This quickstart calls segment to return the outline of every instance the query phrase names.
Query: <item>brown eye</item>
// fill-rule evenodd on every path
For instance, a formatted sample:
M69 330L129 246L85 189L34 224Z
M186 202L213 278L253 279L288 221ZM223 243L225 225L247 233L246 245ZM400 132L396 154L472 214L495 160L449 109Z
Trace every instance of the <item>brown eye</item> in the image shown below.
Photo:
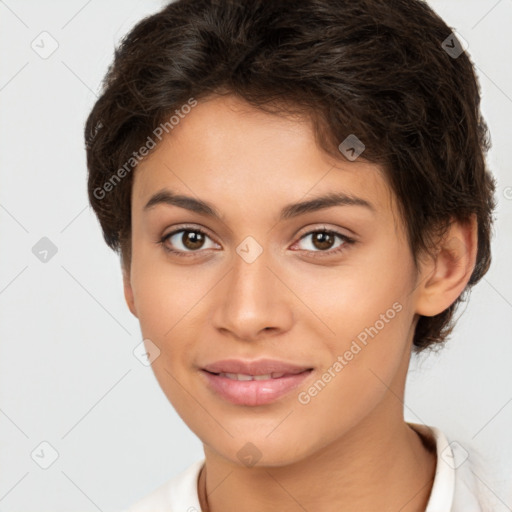
M183 228L172 232L162 238L161 242L167 251L180 255L186 255L189 253L200 252L199 249L210 249L215 247L215 245L209 236L201 230L197 228ZM207 246L207 241L210 241L211 245Z
M354 243L354 240L340 233L330 230L322 229L320 230L312 231L304 235L297 244L299 248L316 256L319 252L322 257L324 252L326 256L336 254L344 250L349 245ZM309 239L311 242L303 244L305 247L300 248L300 243ZM336 239L338 239L339 243L336 243Z

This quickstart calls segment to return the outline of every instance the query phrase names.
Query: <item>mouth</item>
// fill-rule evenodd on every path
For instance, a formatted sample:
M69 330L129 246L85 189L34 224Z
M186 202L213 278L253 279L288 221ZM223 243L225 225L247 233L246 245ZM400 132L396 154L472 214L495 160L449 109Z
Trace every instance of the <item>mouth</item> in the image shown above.
M261 374L241 373L219 372L214 372L203 369L200 373L205 377L208 388L221 398L235 405L258 406L272 403L282 398L287 395L294 389L301 385L313 372L313 367L301 370L295 369L293 373L281 372L274 372Z

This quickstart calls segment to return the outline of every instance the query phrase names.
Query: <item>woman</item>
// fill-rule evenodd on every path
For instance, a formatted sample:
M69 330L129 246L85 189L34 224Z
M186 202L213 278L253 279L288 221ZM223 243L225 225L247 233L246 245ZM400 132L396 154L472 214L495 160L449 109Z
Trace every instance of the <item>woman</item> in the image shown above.
M452 329L455 307L489 268L494 181L486 169L487 131L479 112L479 86L462 43L427 5L417 0L348 2L339 0L276 1L250 0L179 0L141 22L124 38L86 125L90 201L100 221L107 244L121 254L126 302L141 324L148 361L171 404L204 445L205 457L129 509L215 512L284 510L440 512L488 510L488 498L478 486L480 471L462 444L450 443L438 428L403 421L404 388L411 354L441 346Z

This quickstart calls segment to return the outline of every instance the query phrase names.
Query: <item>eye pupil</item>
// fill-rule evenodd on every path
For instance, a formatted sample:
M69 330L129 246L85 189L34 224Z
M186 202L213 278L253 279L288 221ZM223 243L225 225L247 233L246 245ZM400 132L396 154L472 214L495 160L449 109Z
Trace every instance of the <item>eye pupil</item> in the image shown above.
M316 248L325 250L330 248L334 242L334 238L332 234L325 232L318 232L313 235L313 243Z
M192 250L200 248L204 243L204 236L201 232L185 230L182 236L182 242L185 247Z

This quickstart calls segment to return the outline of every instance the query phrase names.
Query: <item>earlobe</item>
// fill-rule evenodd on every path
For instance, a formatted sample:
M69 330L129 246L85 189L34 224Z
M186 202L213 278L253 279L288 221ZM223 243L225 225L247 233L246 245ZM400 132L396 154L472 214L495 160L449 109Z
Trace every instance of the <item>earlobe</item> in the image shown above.
M131 285L131 281L130 274L129 270L123 269L123 284L125 300L131 312L134 316L138 318L135 306L133 290Z
M478 242L476 215L472 215L470 222L462 223L454 220L440 243L433 258L420 274L420 283L417 287L416 313L425 316L435 316L449 307L463 292L470 278L475 266Z

